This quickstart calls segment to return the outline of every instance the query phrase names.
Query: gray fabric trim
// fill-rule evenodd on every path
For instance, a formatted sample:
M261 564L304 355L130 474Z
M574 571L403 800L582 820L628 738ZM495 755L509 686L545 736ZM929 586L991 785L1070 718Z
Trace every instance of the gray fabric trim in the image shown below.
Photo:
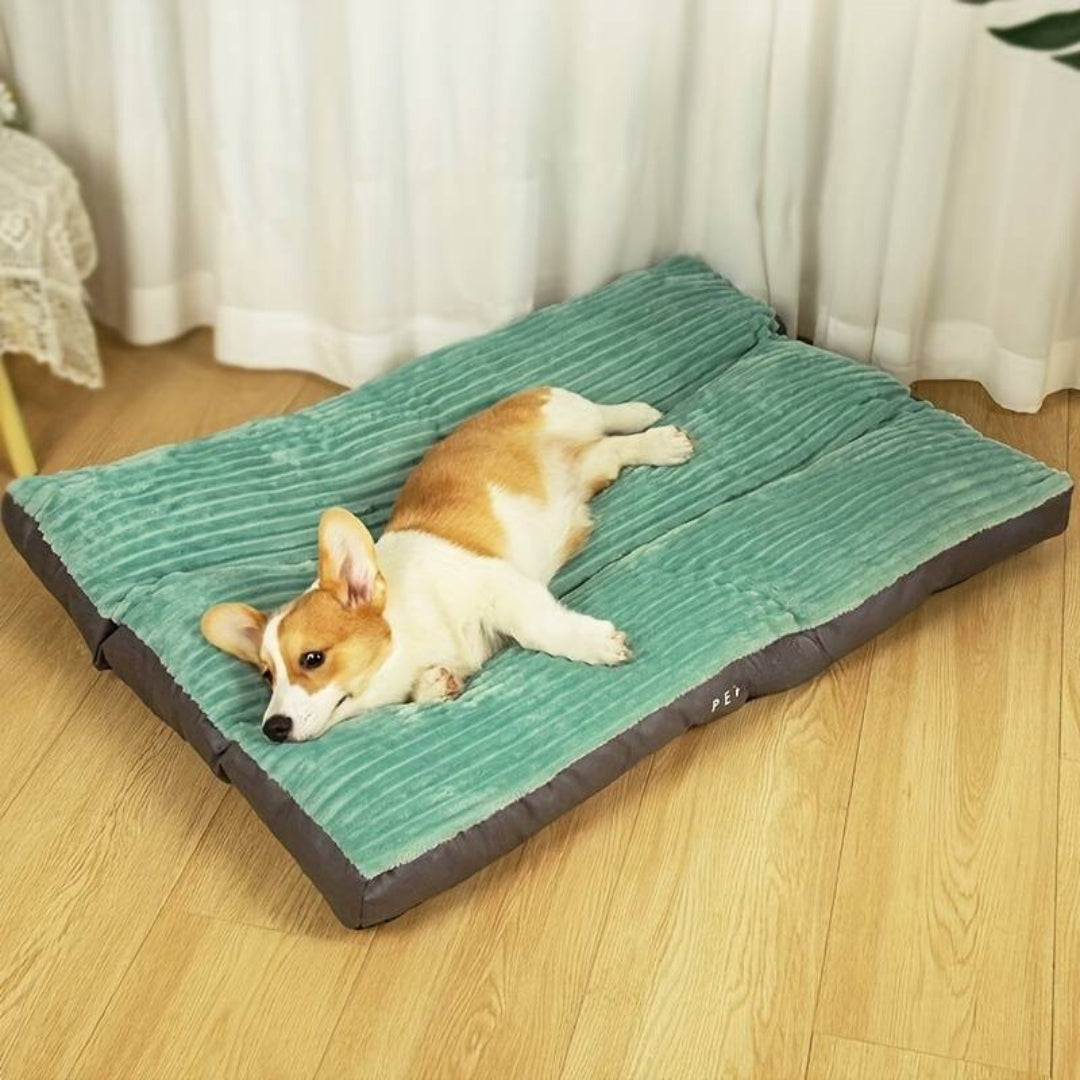
M103 617L70 575L62 562L44 539L36 520L25 512L6 491L0 506L0 518L13 545L36 575L59 601L69 615L84 639L92 655L94 666L101 669L107 667L100 654L102 643L117 625Z
M370 926L390 918L473 874L618 777L630 767L689 728L731 712L753 698L780 691L806 681L910 612L934 592L953 586L995 562L1063 531L1068 523L1071 489L1019 516L977 534L931 559L853 609L818 627L792 634L728 665L713 678L680 696L560 772L549 782L413 860L366 881L326 833L243 750L222 735L166 671L157 655L127 628L105 620L76 585L31 518L6 494L2 519L14 545L79 626L99 665L112 667L158 715L190 742L218 775L233 782L324 895L341 921L350 926Z

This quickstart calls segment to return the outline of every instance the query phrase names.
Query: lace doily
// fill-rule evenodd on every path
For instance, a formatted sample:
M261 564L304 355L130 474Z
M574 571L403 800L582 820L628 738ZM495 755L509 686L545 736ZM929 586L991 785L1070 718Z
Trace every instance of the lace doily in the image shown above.
M95 266L97 254L91 227L73 174L46 146L29 136L6 127L0 129L0 353L25 353L48 365L55 374L85 386L98 387L103 381L95 334L85 306L82 282Z

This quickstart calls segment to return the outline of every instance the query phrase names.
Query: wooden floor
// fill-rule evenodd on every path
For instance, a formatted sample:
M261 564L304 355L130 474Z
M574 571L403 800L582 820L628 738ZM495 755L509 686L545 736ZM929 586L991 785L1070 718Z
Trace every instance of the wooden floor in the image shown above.
M682 738L475 878L376 931L346 932L244 803L110 673L94 672L75 629L3 540L0 544L0 1076L7 1078L283 1078L574 1077L971 1080L1080 1077L1080 521L1067 536L1044 544L941 596L809 685L762 701ZM145 351L105 342L108 387L97 394L69 387L28 363L11 364L31 435L45 471L99 461L315 402L335 388L307 375L249 373L212 364L209 335L200 332L173 346ZM972 385L935 384L926 393L989 434L1080 475L1080 395L1055 394L1035 418L1003 413Z

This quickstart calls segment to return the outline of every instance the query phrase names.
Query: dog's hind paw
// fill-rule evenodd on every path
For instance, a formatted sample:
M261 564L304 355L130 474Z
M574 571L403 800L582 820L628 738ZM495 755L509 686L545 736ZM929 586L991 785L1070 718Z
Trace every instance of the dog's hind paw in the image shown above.
M648 440L646 453L643 457L642 463L657 466L673 466L683 463L691 457L694 451L693 443L683 430L671 425L651 429L642 436Z

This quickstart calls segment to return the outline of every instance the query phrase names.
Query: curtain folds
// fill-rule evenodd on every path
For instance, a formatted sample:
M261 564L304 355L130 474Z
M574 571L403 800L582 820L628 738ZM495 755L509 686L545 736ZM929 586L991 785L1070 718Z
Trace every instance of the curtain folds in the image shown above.
M90 287L98 316L136 342L155 342L212 323L220 358L257 367L298 366L351 386L444 343L479 332L679 250L699 252L740 287L774 304L792 332L887 369L901 378L976 378L1010 409L1033 410L1055 388L1080 385L1080 71L995 40L985 28L1014 18L1021 5L971 5L950 1L789 0L744 4L702 0L186 0L0 0L9 67L33 127L76 169L97 231L102 260Z

